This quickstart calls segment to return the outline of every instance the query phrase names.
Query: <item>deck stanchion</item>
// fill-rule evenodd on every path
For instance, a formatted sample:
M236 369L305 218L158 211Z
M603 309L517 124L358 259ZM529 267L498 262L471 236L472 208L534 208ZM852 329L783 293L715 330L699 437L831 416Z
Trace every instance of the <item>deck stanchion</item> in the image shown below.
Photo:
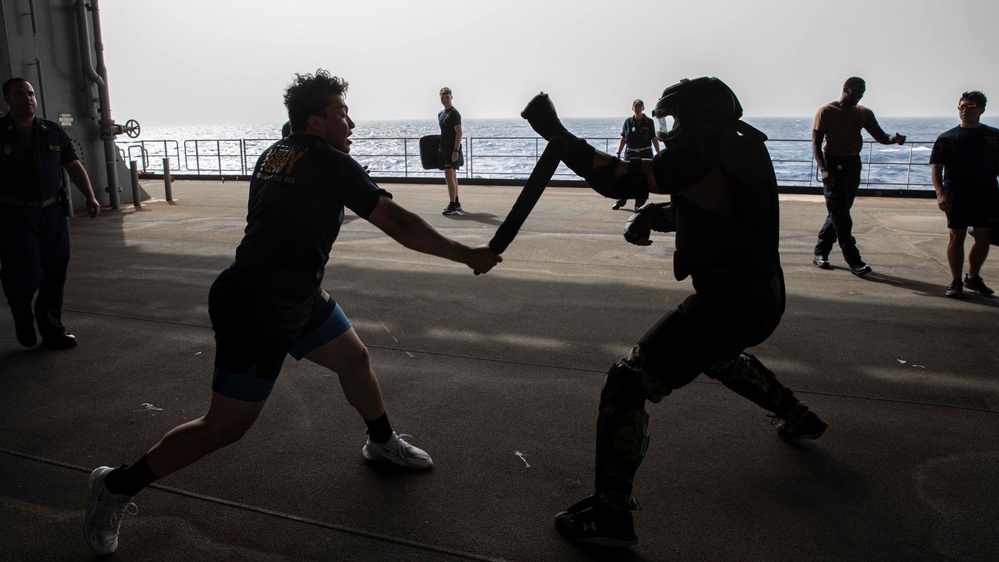
M139 181L137 161L131 159L130 164L130 168L132 184L132 188L133 206L137 209L141 209Z
M163 166L163 171L165 194L166 199L169 203L173 201L172 195L171 176L169 164L169 158L162 158Z

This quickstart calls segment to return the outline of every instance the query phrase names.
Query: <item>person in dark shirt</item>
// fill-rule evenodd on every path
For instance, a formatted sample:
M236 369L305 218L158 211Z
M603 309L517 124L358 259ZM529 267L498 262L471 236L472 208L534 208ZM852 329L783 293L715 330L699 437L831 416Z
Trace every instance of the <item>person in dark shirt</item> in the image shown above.
M546 94L536 96L521 114L546 141L560 136L568 147L561 161L580 176L596 191L607 198L646 198L649 193L670 194L670 202L645 205L628 220L623 236L630 244L651 245L650 231L675 232L674 273L677 280L691 278L695 292L651 326L628 354L610 367L601 393L597 423L594 493L555 516L556 529L569 539L609 546L628 546L637 542L631 511L638 505L632 494L635 476L649 446L647 402L658 403L703 373L773 413L778 435L786 441L820 438L828 426L810 408L796 398L758 358L744 351L765 341L778 326L785 309L785 288L779 253L779 207L776 178L763 133L741 120L742 107L730 88L717 78L705 77L684 81L666 88L651 115L660 121L657 133L665 148L652 159L635 158L626 162L594 148L564 128Z
M626 160L633 158L641 158L652 159L654 154L651 146L655 145L655 154L660 151L659 141L656 134L654 121L643 113L644 109L644 102L640 99L635 99L632 104L634 116L629 116L624 122L621 133L621 139L616 154ZM618 199L611 208L615 210L622 208L627 203L627 199ZM636 200L635 209L637 210L645 204L646 200Z
M452 104L453 95L450 88L445 87L440 90L440 96L441 104L445 107L438 113L438 121L441 133L440 146L438 156L441 168L444 172L449 196L449 203L441 213L445 215L451 215L461 211L461 205L459 200L457 172L464 163L461 141L463 133L460 113Z
M70 256L69 223L62 204L68 196L62 190L63 168L86 199L87 211L92 218L100 214L100 209L85 169L80 161L66 132L58 123L36 117L35 91L25 78L14 77L2 85L3 98L9 109L9 113L0 119L0 280L15 323L15 333L19 343L27 348L37 344L36 323L44 345L57 350L77 346L77 337L67 332L61 321L63 298Z
M379 383L370 363L368 352L338 304L321 286L325 268L343 221L345 206L408 248L466 264L476 273L486 273L502 259L486 247L472 248L444 236L419 217L395 203L388 192L378 187L349 153L353 126L344 97L348 83L321 69L314 74L298 75L284 95L293 132L267 149L257 161L250 184L247 224L232 264L216 278L209 293L209 311L216 340L216 354L210 406L206 415L172 429L133 465L116 469L103 466L94 470L89 478L90 499L84 527L92 550L103 556L117 549L119 525L137 492L154 482L235 441L253 425L264 406L287 355L307 359L336 372L348 402L358 411L368 428L368 439L361 452L370 461L389 462L416 470L432 467L431 456L399 437L389 423Z
M984 296L990 296L995 292L986 285L979 274L988 254L993 231L999 224L999 130L981 123L980 118L986 107L987 98L980 90L962 93L958 106L960 125L940 135L934 144L930 158L932 179L937 196L938 207L946 213L949 236L947 255L952 281L945 291L946 296L957 298L963 297L963 288L968 288ZM961 280L964 261L964 243L969 226L973 228L974 242L968 254L968 271Z

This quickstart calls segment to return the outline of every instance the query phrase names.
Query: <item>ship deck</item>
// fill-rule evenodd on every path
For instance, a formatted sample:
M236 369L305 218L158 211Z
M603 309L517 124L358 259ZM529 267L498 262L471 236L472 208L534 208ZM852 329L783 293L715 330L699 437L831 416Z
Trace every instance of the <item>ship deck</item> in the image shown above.
M858 279L835 254L829 272L810 264L815 234L826 213L819 195L782 195L782 255L788 290L787 312L775 335L753 351L830 424L822 439L790 445L778 439L763 411L705 376L651 406L651 447L636 481L638 546L612 551L568 543L553 529L553 515L590 492L598 395L608 366L627 351L648 326L693 290L672 278L672 236L662 236L646 249L628 245L619 234L627 214L589 190L550 187L496 269L478 277L460 265L406 250L366 222L350 215L334 248L324 285L343 307L370 350L394 427L434 457L434 469L420 474L364 461L364 425L343 397L335 376L313 364L289 360L259 421L243 440L145 490L137 497L138 515L125 517L117 560L581 560L996 560L999 548L999 299L969 294L965 300L947 299L946 224L932 199L859 198L854 208L855 234L873 274ZM6 305L0 315L0 560L90 560L82 529L88 473L96 466L133 462L169 428L205 413L214 344L207 312L208 286L230 262L245 223L245 182L175 181L173 203L162 200L163 183L147 182L144 188L161 198L71 222L73 252L63 320L81 344L70 352L20 348ZM386 185L396 199L448 235L474 245L487 242L520 192L517 187L462 186L464 214L442 217L444 185ZM999 286L999 253L982 270L986 281Z

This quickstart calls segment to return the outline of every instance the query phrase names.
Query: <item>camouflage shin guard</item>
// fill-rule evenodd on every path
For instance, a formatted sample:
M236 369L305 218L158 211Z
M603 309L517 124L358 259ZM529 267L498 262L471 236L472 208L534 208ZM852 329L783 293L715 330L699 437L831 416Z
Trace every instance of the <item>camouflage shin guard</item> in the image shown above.
M638 505L632 495L634 477L646 454L649 441L648 428L649 415L645 409L645 401L650 400L657 403L672 391L645 372L639 348L635 347L630 356L616 363L610 368L601 398L597 427L597 439L595 477L595 485L599 503L608 509L627 510L637 509Z
M717 380L733 391L793 424L801 423L809 408L797 399L791 390L781 384L773 373L752 355L744 353L731 362L713 365L704 371L706 375Z

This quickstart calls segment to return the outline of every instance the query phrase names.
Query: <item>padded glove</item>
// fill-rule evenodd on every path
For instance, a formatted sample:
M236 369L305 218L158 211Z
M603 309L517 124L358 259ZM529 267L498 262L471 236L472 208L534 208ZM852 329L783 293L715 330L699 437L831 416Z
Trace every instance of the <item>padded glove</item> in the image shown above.
M671 203L648 203L640 208L627 220L623 235L629 243L642 246L651 244L650 235L652 230L660 232L671 232L675 230L675 221Z

